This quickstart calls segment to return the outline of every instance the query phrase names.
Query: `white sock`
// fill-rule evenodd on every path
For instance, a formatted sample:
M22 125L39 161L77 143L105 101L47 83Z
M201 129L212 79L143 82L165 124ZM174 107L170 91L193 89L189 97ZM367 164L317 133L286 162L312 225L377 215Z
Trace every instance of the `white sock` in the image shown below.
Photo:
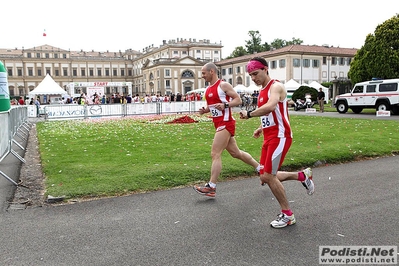
M256 171L259 172L260 172L261 167L260 164L256 167Z
M211 188L215 188L216 186L216 184L211 182L208 182L208 183Z

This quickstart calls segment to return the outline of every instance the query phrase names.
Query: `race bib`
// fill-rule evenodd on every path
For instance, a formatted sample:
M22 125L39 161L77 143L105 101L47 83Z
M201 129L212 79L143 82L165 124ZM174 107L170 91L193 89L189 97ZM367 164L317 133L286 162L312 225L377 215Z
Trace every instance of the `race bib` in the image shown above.
M222 111L217 109L213 106L209 106L210 112L212 117L219 117L223 115Z
M274 119L273 120L273 116L270 112L269 114L265 116L261 116L261 124L262 128L266 128L276 125Z

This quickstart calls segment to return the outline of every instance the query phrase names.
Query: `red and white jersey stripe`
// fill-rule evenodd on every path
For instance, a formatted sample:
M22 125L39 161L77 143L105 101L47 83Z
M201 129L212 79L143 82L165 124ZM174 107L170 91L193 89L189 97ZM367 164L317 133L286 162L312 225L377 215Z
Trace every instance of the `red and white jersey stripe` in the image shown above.
M211 86L207 87L205 94L205 98L214 122L228 121L235 120L233 116L232 117L232 112L231 108L227 108L221 111L222 110L218 110L213 106L216 104L222 103L226 103L230 102L231 97L226 94L222 89L220 85L221 81L222 80L218 80L216 83Z
M264 139L275 138L292 138L293 136L290 124L288 110L288 103L286 97L283 101L279 101L277 105L275 110L268 114L260 117L261 121L261 125L263 130ZM270 95L270 88L272 84L280 81L274 80L270 80L266 87L261 90L258 97L258 107L260 107L268 102Z

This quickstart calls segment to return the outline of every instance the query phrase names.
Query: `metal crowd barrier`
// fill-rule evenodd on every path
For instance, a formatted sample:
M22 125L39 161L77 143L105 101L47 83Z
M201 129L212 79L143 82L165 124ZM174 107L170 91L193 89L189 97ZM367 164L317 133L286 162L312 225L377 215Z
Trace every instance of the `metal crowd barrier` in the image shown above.
M89 105L67 104L63 104L47 105L43 106L39 112L39 116L43 116L47 120L78 119L85 119L107 117L119 117L143 115L152 115L182 113L189 113L198 112L199 109L206 106L206 101L188 101L186 102L166 102L144 103L114 104L95 104ZM30 117L37 117L36 106L28 105L28 113Z
M19 143L22 141L27 141L28 139L30 129L32 125L28 120L28 110L27 106L17 106L12 108L6 112L0 112L0 162L10 153L20 160L21 162L25 163L25 159L20 156L13 148L13 143L22 150L26 149ZM0 170L0 175L4 177L16 186L20 185Z

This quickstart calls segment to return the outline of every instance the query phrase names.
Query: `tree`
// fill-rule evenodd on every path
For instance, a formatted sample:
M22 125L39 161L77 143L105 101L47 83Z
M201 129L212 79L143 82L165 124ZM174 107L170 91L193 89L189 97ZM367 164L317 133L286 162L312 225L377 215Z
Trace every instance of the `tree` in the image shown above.
M279 49L286 46L291 45L299 45L303 43L302 39L298 39L293 37L291 41L287 41L282 39L276 39L270 44L266 42L262 44L261 43L261 36L259 32L260 31L252 31L252 30L248 32L248 34L251 38L252 39L246 41L246 46L245 44L246 49L241 46L236 47L235 49L230 56L226 57L229 58L233 58L245 55L257 53L266 51L270 51L273 49Z
M244 47L243 46L239 46L235 48L235 49L229 57L226 58L233 58L243 56L248 54Z
M374 34L370 34L366 37L365 44L359 49L350 65L350 69L348 73L348 76L353 84L375 78L380 78L387 79L399 77L399 39L396 37L399 36L399 16L398 14L376 27Z
M311 99L313 102L317 101L318 91L315 89L311 87L307 86L301 86L297 89L296 89L292 96L292 99L295 103L297 99L305 99L305 95L309 93L311 95Z
M265 42L262 47L263 47L263 51L270 51L272 49L271 45L270 45L266 42Z
M288 46L289 45L301 45L303 42L303 40L296 38L293 37L291 41L286 41L286 45Z
M260 31L249 31L248 34L251 38L250 40L246 41L246 45L247 51L248 54L252 54L264 51L262 46L261 43L261 36L259 32Z
M271 41L271 46L276 49L282 48L282 47L286 46L286 41L281 39L275 39L272 43Z
M272 47L276 49L280 49L280 48L291 45L299 45L303 43L304 42L300 39L297 39L293 37L291 41L287 41L282 39L275 39L271 44Z

